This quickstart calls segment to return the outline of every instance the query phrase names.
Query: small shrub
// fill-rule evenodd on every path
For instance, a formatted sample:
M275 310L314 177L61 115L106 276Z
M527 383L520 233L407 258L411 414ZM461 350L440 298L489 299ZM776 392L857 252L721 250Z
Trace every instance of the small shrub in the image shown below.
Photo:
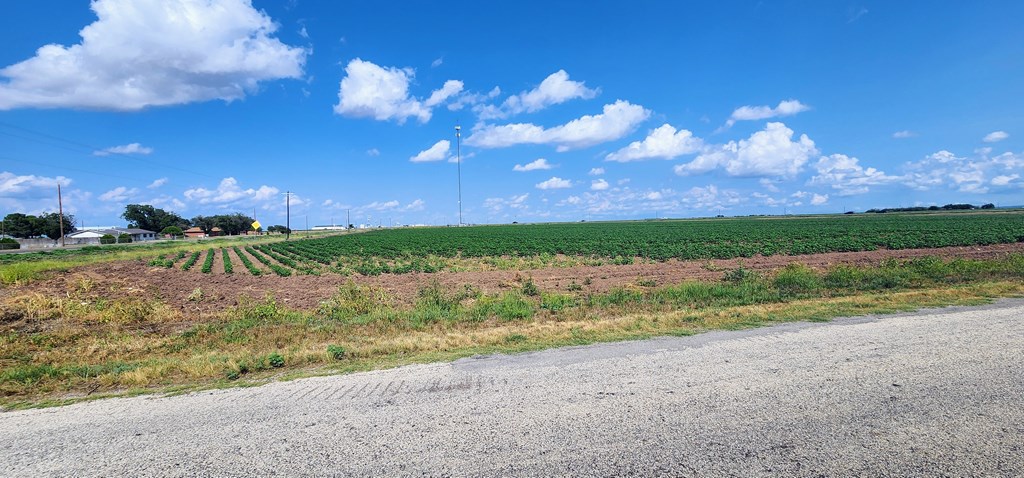
M196 302L200 301L203 297L203 292L201 288L197 287L191 292L187 298L188 301Z
M275 368L279 368L285 366L285 361L283 357L279 354L275 352L267 356L267 361L269 365Z
M114 236L110 234L104 234L100 239L100 244L113 244L117 242L117 238Z
M0 250L9 250L20 249L20 244L15 239L9 238L2 238L0 241Z
M346 350L341 346L332 344L327 346L327 352L336 360L343 360L346 354Z
M582 291L583 289L582 285L574 281L573 281L567 286L567 290L571 292L575 292Z
M532 297L541 294L538 288L531 278L525 280L522 286L521 291L524 295Z
M133 242L131 237L130 235L126 233L121 233L123 234L118 235L117 240L118 243L129 243Z

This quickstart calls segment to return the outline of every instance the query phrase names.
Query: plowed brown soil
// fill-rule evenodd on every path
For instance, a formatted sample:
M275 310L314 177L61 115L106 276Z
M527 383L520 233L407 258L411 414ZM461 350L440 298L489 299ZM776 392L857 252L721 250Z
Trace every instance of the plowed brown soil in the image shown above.
M239 297L261 298L270 294L285 306L310 311L348 281L383 288L400 302L411 303L421 288L435 281L446 287L456 287L469 284L491 293L518 286L521 279L530 278L544 291L567 291L571 283L579 284L586 292L604 292L614 287L634 284L641 279L664 285L690 280L718 280L727 271L740 267L763 272L775 270L795 262L821 269L837 264L864 265L878 264L888 259L902 259L926 256L969 258L993 258L1012 253L1024 253L1024 243L985 246L815 254L798 256L777 256L701 261L672 261L650 264L583 266L514 271L452 272L346 277L338 274L277 276L269 272L259 277L251 276L232 252L235 274L223 274L222 260L218 251L213 274L201 274L199 265L188 271L172 268L150 267L141 261L121 261L81 267L27 284L0 289L0 297L11 297L33 292L65 296L71 291L110 298L130 296L156 298L188 314L216 312L238 303ZM198 287L202 292L202 300L188 300Z

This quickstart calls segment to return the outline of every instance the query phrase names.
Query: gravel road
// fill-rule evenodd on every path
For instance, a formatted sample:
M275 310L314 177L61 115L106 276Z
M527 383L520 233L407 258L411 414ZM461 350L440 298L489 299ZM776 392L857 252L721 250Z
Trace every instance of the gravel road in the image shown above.
M511 356L491 356L375 372L300 380L251 388L197 393L183 396L112 399L52 409L0 413L0 473L6 476L547 476L1024 476L1024 300L1005 300L986 307L941 309L893 316L842 319L826 324L792 324L756 330L569 348Z

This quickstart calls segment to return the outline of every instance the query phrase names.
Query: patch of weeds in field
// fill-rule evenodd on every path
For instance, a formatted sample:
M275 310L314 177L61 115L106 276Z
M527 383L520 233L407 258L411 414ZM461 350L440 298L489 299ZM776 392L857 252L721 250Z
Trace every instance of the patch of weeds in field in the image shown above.
M528 296L533 297L540 295L540 292L538 287L531 278L526 278L523 282L521 287L521 291L524 295Z
M629 304L637 304L643 302L645 296L643 291L629 289L622 287L616 287L603 294L591 295L590 301L592 305L598 307L621 306Z
M271 367L278 368L285 366L285 359L280 354L275 352L268 355L267 358L267 362Z
M495 296L485 296L478 300L469 314L477 320L484 320L488 318L493 318L503 321L520 321L532 318L536 311L534 302L529 300L518 291L508 291Z
M364 323L390 313L393 307L393 300L384 289L358 285L352 281L348 281L340 287L332 297L320 303L317 308L317 315L329 320L345 323Z
M581 285L574 280L570 282L570 283L567 287L567 291L572 292L579 292L583 290L583 289L582 285Z
M756 272L741 266L723 273L722 281L736 284L761 279L760 275Z
M346 351L344 347L337 345L333 344L329 344L326 349L328 354L335 360L343 360L346 355Z
M228 320L219 327L224 341L231 343L244 343L250 341L250 331L259 327L274 326L284 324L305 324L309 315L280 306L274 298L268 295L263 300L256 300L246 297L241 298L239 304L227 312L226 316Z
M641 287L650 288L655 287L658 285L656 280L649 278L638 277L635 282L637 286Z
M579 305L579 300L577 296L568 294L543 293L541 296L540 308L556 312L572 307L575 307Z
M200 287L197 287L187 296L187 300L191 302L197 302L201 301L204 295L202 290Z
M803 264L797 263L792 263L777 272L772 280L774 287L778 289L780 293L786 296L797 296L813 294L819 291L823 286L823 281L819 274L809 267Z

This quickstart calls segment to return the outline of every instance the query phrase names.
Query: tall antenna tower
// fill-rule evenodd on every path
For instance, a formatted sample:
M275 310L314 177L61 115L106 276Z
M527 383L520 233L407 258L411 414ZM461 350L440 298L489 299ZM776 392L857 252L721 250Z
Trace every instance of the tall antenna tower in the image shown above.
M459 227L463 225L462 205L461 194L461 126L457 124L455 127L457 142L458 187Z

